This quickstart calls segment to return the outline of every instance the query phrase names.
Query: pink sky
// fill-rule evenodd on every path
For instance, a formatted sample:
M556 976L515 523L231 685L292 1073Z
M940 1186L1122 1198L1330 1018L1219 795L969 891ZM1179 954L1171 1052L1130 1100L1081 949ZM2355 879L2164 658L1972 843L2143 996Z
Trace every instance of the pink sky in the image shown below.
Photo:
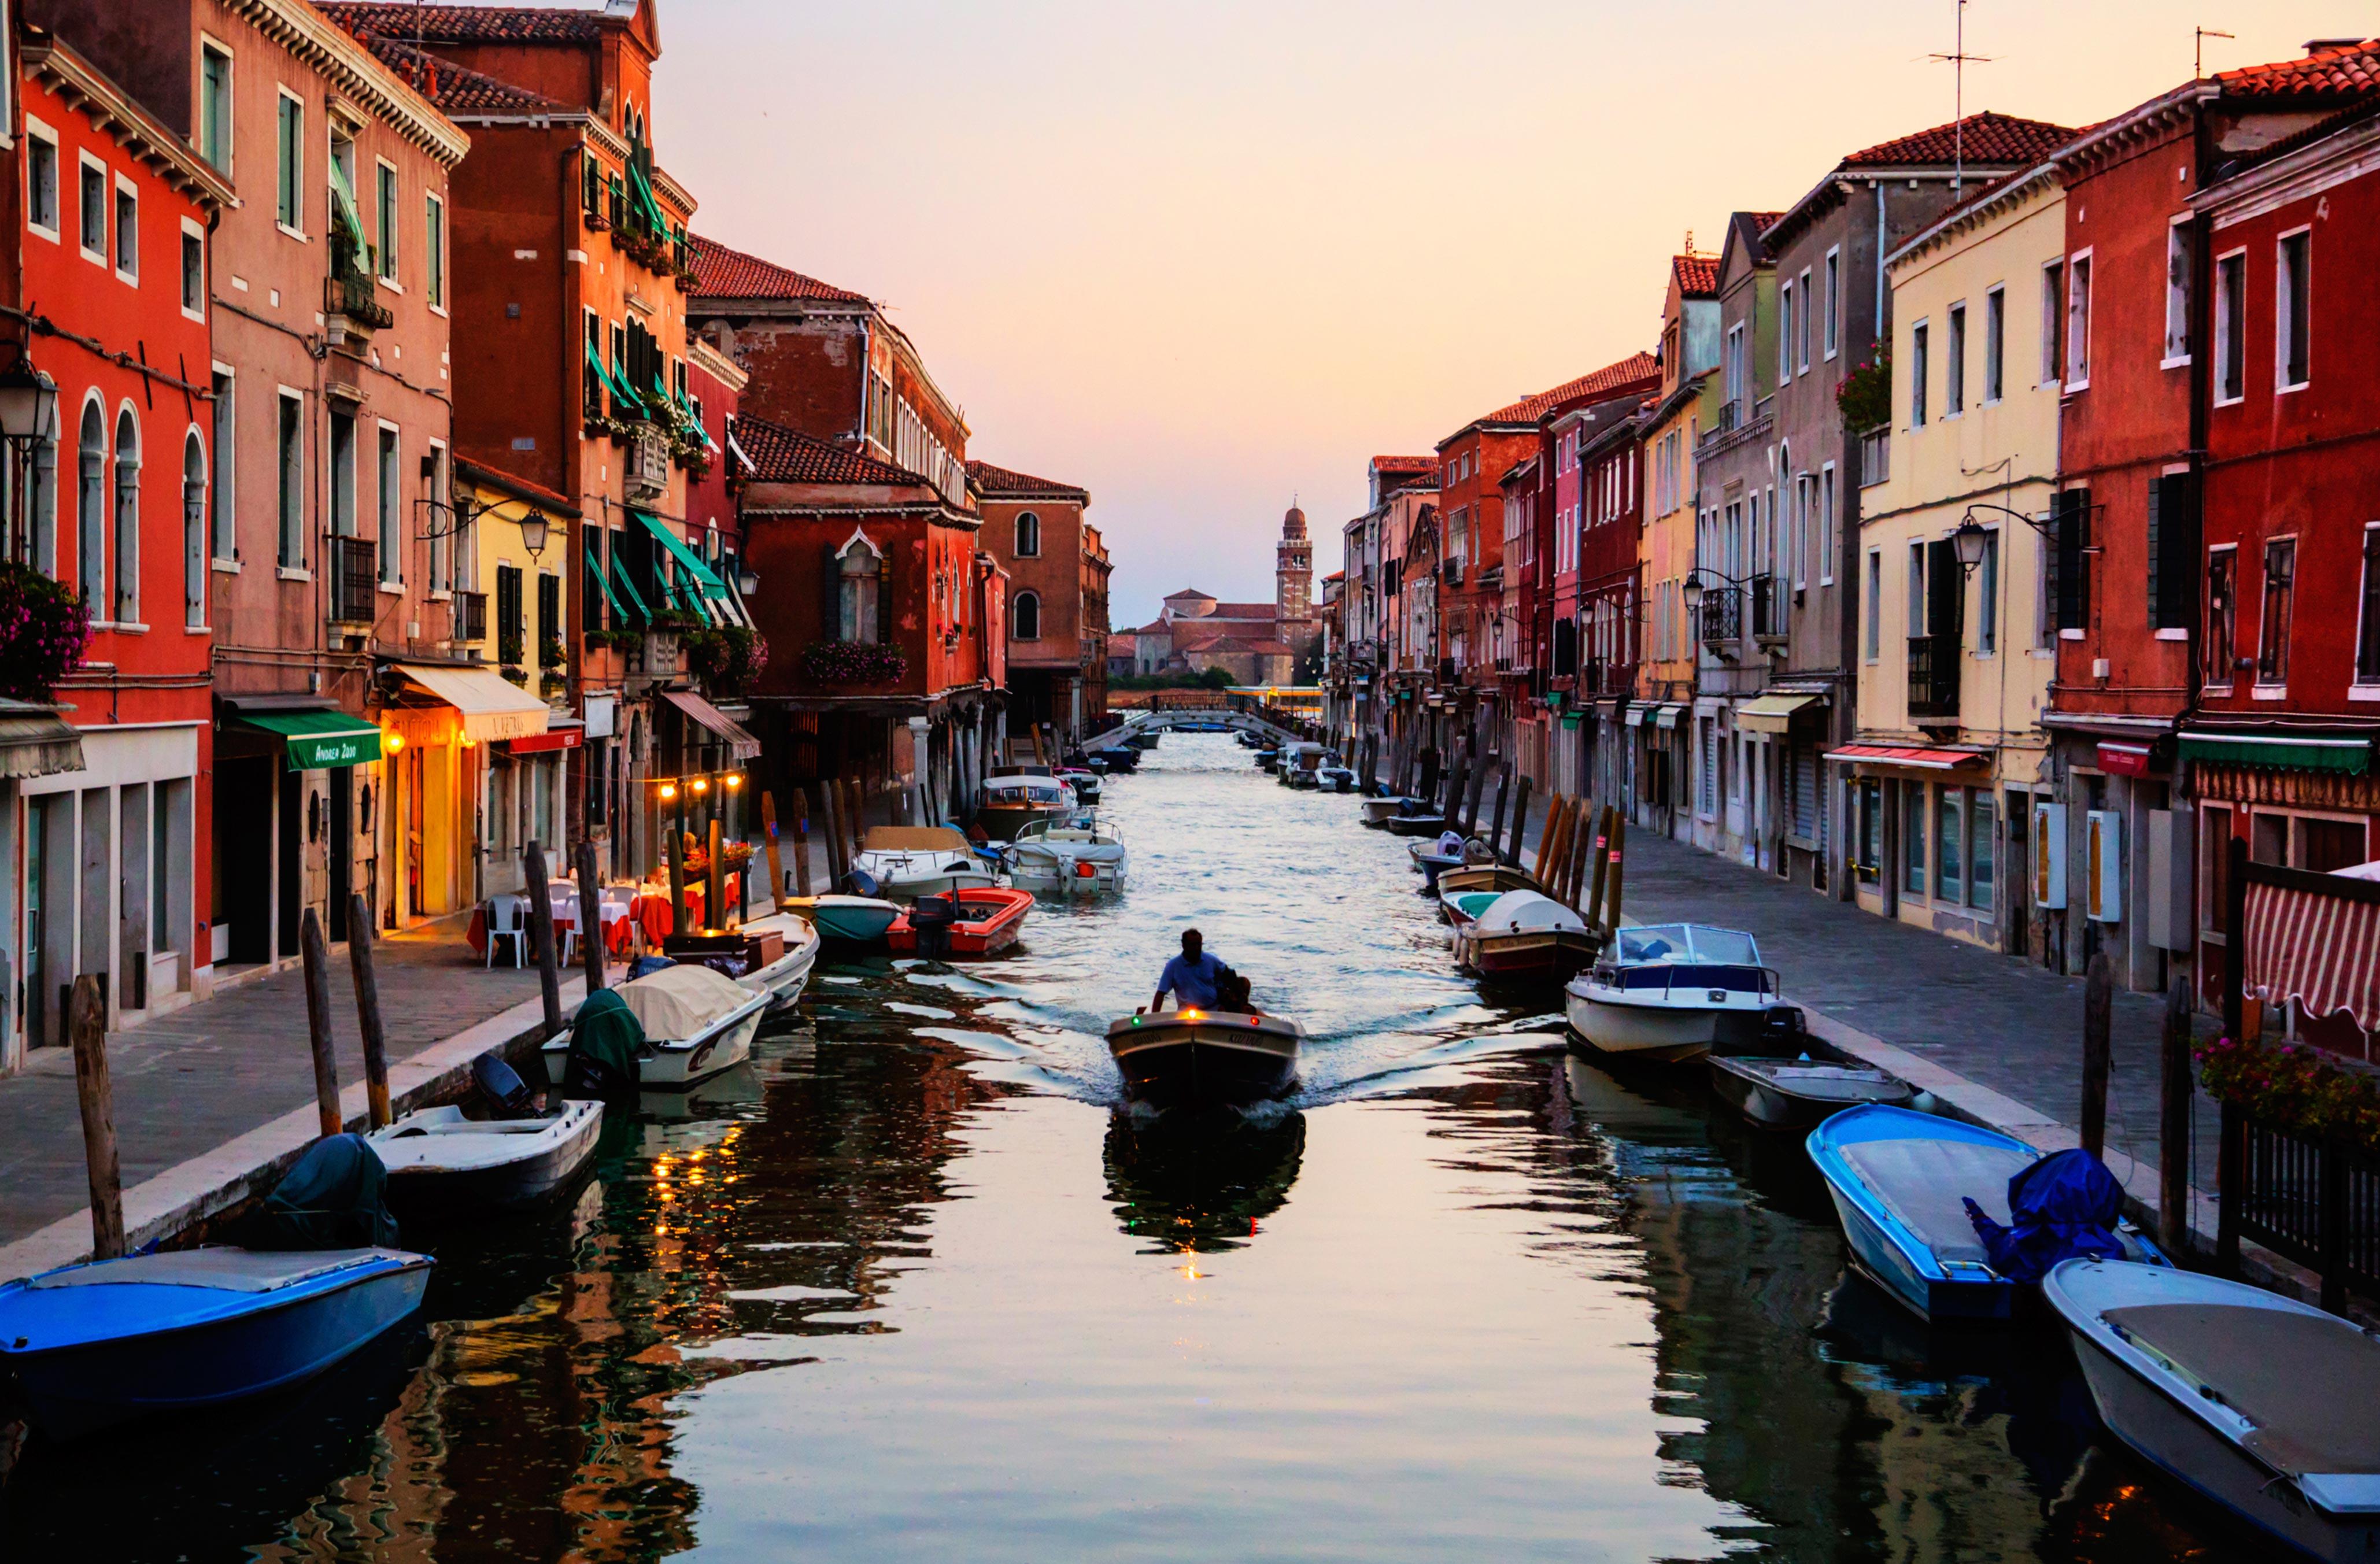
M1475 414L1652 345L1667 258L1689 231L1714 249L1729 211L1787 205L1846 152L1952 118L1951 72L1925 55L1951 48L1951 0L1914 5L1508 0L1495 6L1212 1L1167 7L1090 0L880 0L832 6L770 0L663 0L655 136L662 161L701 200L700 231L882 300L971 421L971 455L1088 488L1115 562L1112 620L1119 629L1151 618L1163 593L1190 584L1234 600L1271 596L1271 544L1293 492L1313 520L1318 574L1337 567L1337 526L1362 508L1366 456L1423 450ZM2099 0L1975 0L1967 13L1967 105L2071 124L2098 120L2189 78L2194 22L2240 34L2206 42L2208 70L2295 55L2305 39L2368 32L2370 7L2339 0L2178 6Z

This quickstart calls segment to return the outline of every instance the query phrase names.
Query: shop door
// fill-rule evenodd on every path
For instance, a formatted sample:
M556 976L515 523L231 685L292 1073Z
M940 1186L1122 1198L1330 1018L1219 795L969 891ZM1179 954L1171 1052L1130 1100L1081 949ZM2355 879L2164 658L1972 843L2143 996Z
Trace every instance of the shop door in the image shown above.
M277 906L277 952L284 957L298 954L303 903L304 793L302 773L283 768L279 773L279 814L273 837L278 843Z
M353 830L352 826L354 775L351 768L339 768L329 770L329 818L324 837L328 844L329 937L333 941L350 940L349 912L352 874Z
M277 761L270 756L217 759L213 815L216 872L221 880L224 917L228 926L227 963L237 965L262 964L272 959L273 941L273 768Z

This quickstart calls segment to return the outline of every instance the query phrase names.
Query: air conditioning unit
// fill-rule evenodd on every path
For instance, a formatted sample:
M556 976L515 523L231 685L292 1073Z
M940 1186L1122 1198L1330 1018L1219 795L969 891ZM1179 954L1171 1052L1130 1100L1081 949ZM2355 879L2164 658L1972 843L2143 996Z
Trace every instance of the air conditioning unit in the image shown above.
M631 426L624 474L625 497L632 503L658 503L665 497L672 471L668 441L660 430L648 422Z
M2033 806L2032 851L2033 855L2033 902L2041 910L2063 910L2067 905L2066 869L2066 806L2059 803L2036 800Z
M2093 921L2114 924L2123 920L2122 830L2120 814L2111 810L2095 810L2086 812L2087 916Z

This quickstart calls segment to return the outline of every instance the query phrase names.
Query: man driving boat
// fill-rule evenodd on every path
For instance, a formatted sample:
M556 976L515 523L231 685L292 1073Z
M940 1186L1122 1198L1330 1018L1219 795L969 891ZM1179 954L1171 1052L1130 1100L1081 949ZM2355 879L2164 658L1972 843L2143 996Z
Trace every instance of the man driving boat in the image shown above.
M1198 929L1185 929L1181 938L1182 952L1166 964L1149 1010L1160 1011L1170 991L1180 1008L1215 1008L1218 999L1218 986L1226 969L1220 960L1203 952L1203 937Z

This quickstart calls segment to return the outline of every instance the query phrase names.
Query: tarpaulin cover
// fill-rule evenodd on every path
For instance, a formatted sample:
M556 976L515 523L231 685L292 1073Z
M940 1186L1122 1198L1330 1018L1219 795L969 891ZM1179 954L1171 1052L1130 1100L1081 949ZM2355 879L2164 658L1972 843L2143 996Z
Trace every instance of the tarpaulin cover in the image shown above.
M640 1077L638 1060L645 1046L645 1035L640 1022L617 989L605 988L588 999L578 1010L571 1034L562 1089L565 1097L610 1103L636 1098Z
M2249 988L2276 1000L2294 1000L2312 1015L2323 1018L2345 1010L2366 1032L2380 1026L2380 904L2251 881L2245 888L2246 944L2242 975Z
M2113 1230L2121 1213L2122 1188L2098 1158L2080 1147L2057 1152L2024 1168L2010 1179L2007 1189L2012 1225L2002 1227L1971 1200L1965 1202L1968 1216L1984 1244L1991 1267L2005 1279L2021 1283L2035 1283L2056 1264L2069 1258L2123 1259L2124 1251Z
M272 1251L306 1251L398 1246L398 1226L386 1206L386 1170L376 1153L360 1134L343 1134L320 1140L307 1150L238 1232L242 1247Z
M680 964L622 986L616 992L631 1011L641 1026L643 1039L682 1041L692 1038L755 997L753 991L706 967Z

